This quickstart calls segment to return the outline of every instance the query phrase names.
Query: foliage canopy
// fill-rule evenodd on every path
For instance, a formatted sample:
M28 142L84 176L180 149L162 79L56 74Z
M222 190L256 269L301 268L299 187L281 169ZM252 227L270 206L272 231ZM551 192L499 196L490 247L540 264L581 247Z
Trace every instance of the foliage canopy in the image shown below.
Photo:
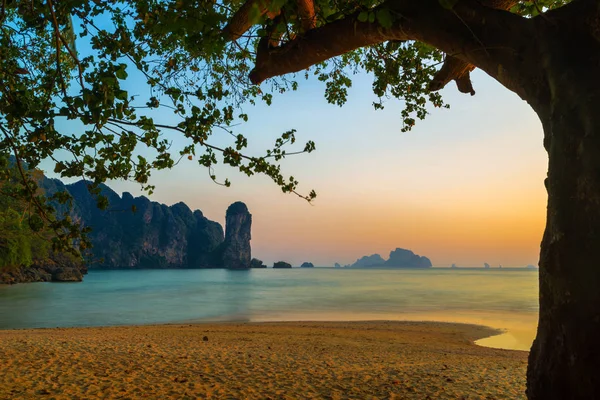
M311 141L297 148L294 129L283 133L269 150L260 155L246 155L248 139L236 131L238 124L248 120L247 107L260 102L271 104L274 94L297 89L299 78L315 75L325 86L325 97L330 103L341 105L346 101L353 74L361 70L373 74L373 91L381 99L373 104L376 109L384 108L385 98L402 98L404 106L400 113L402 130L407 131L433 107L447 107L437 90L455 77L460 90L474 93L470 84L456 76L439 77L443 63L452 57L433 45L415 40L387 40L354 49L317 63L302 74L274 77L260 87L252 66L260 62L261 46L284 48L312 30L350 21L356 26L368 24L378 30L386 30L401 23L402 15L395 10L404 0L246 0L202 0L190 2L180 0L106 1L73 0L55 1L28 1L4 0L0 7L0 153L15 155L20 172L24 163L35 169L42 160L51 159L55 166L54 171L64 177L84 178L90 182L90 190L98 192L97 185L109 179L130 179L140 183L150 194L153 188L149 180L152 171L171 167L182 158L197 159L214 181L229 186L231 182L218 180L213 167L218 163L229 165L249 175L266 174L284 191L312 200L317 194L300 195L297 191L297 180L283 175L278 161L289 155L314 151L316 145ZM58 232L57 247L66 246L78 235L77 230L66 218L53 218L49 207L36 194L35 182L20 173L26 183L20 194L47 226ZM560 0L515 1L505 0L481 0L492 7L505 9L528 18L569 1ZM224 147L211 145L211 134L222 130L231 135L231 145ZM174 150L168 136L173 133L186 137L187 145ZM153 109L169 109L173 115L166 121L157 120ZM127 78L146 83L146 87L127 90ZM452 11L458 0L439 0L439 6ZM58 193L53 200L65 203L69 198ZM99 195L98 205L105 208L106 200ZM472 67L465 66L466 81Z

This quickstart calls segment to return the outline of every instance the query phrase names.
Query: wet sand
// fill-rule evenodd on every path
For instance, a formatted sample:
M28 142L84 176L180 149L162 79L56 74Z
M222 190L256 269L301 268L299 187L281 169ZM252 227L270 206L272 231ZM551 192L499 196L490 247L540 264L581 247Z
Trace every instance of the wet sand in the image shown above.
M94 398L117 399L472 399L524 399L527 352L487 348L474 345L475 340L499 333L493 329L473 325L425 322L295 322L288 323L207 324L55 329L0 330L0 399L87 399Z

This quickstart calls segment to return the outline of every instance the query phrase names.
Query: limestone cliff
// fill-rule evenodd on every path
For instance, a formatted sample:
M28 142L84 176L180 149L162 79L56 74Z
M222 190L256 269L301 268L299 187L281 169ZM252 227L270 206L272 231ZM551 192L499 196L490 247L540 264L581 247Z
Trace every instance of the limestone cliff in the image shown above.
M87 189L87 185L83 180L67 186L57 179L45 179L42 186L49 195L57 191L67 190L74 199L71 217L92 228L91 237L93 258L90 268L110 269L125 268L248 268L250 263L250 240L251 216L245 204L238 202L231 205L227 211L226 220L227 236L220 224L206 218L199 210L193 211L183 202L170 206L151 201L143 196L135 198L127 192L120 196L106 185L101 185L101 193L108 198L109 206L106 210L97 209L96 200Z
M223 263L223 267L229 269L245 269L250 268L251 256L251 245L250 247L252 216L248 210L247 206L241 202L237 202L230 205L226 213L226 230L222 256Z
M108 200L109 208L102 210L97 207L97 197L89 192L87 182L81 181L67 185L57 179L51 179L42 175L38 186L49 196L57 192L67 191L73 199L71 208L60 204L52 204L57 210L57 217L65 213L83 226L92 228L89 238L92 244L91 255L84 262L71 260L63 256L55 255L29 266L0 267L0 283L36 282L41 281L79 281L87 271L87 267L102 269L171 268L227 268L238 269L250 267L251 253L250 243L252 217L244 203L236 202L229 207L226 214L226 236L221 225L206 218L199 210L193 211L183 202L170 206L151 201L143 196L135 197L126 192L121 196L106 185L100 185L100 192Z

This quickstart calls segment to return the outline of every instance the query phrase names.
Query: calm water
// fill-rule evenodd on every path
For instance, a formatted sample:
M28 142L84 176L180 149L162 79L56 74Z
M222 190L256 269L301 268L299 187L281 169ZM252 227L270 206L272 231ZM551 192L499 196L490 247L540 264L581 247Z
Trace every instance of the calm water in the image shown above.
M90 271L83 283L40 283L9 286L0 286L0 329L43 327L93 326L176 322L233 321L353 320L427 320L475 323L508 330L504 335L482 340L481 344L497 347L528 349L534 336L537 322L537 270L461 270L439 269L417 270L352 270L315 268L283 270L264 269L247 271L199 270Z

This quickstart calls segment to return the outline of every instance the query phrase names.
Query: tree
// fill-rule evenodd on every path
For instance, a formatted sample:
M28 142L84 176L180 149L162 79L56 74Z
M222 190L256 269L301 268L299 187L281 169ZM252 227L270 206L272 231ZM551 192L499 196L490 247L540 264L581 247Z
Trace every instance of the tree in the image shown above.
M23 226L19 213L10 208L0 212L0 226L1 230L0 237L0 270L4 268L13 268L23 266L28 266L32 263L31 244Z
M549 158L547 226L542 241L540 263L540 315L538 333L530 354L527 394L530 399L600 399L600 343L595 339L600 336L600 122L597 111L600 101L600 4L598 0L206 0L103 1L72 0L19 2L6 0L1 4L0 69L0 150L9 151L34 167L43 159L55 157L55 171L65 176L84 176L93 186L107 179L132 178L151 191L148 181L152 169L169 168L175 163L163 132L179 132L190 144L178 150L178 157L196 157L215 181L214 166L219 160L248 174L264 173L286 192L297 192L295 178L284 178L277 162L290 153L284 146L295 142L294 131L285 132L262 157L243 154L248 139L235 133L235 124L248 118L242 109L247 102L272 101L272 93L295 89L298 84L289 74L309 70L325 82L328 101L343 105L353 68L363 69L374 74L373 92L382 97L392 96L404 99L402 121L405 131L427 114L427 105L445 106L437 91L453 80L461 92L475 94L469 73L477 67L528 102L542 121ZM152 93L146 100L135 99L123 88L128 75L142 75ZM155 122L150 110L169 106L180 122L174 124ZM233 135L231 146L220 148L210 144L210 134L217 128ZM63 120L77 121L78 134L71 134ZM141 157L138 145L154 151L154 157ZM314 143L308 142L299 152L314 151ZM55 229L71 229L65 224Z
M42 220L38 214L27 212L31 208L31 203L27 203L20 194L23 188L15 167L11 164L9 159L0 157L0 270L28 266L35 262L43 261L49 258L51 232L42 229L44 225ZM42 178L40 171L27 171L28 178L35 182ZM44 194L38 191L38 195Z

